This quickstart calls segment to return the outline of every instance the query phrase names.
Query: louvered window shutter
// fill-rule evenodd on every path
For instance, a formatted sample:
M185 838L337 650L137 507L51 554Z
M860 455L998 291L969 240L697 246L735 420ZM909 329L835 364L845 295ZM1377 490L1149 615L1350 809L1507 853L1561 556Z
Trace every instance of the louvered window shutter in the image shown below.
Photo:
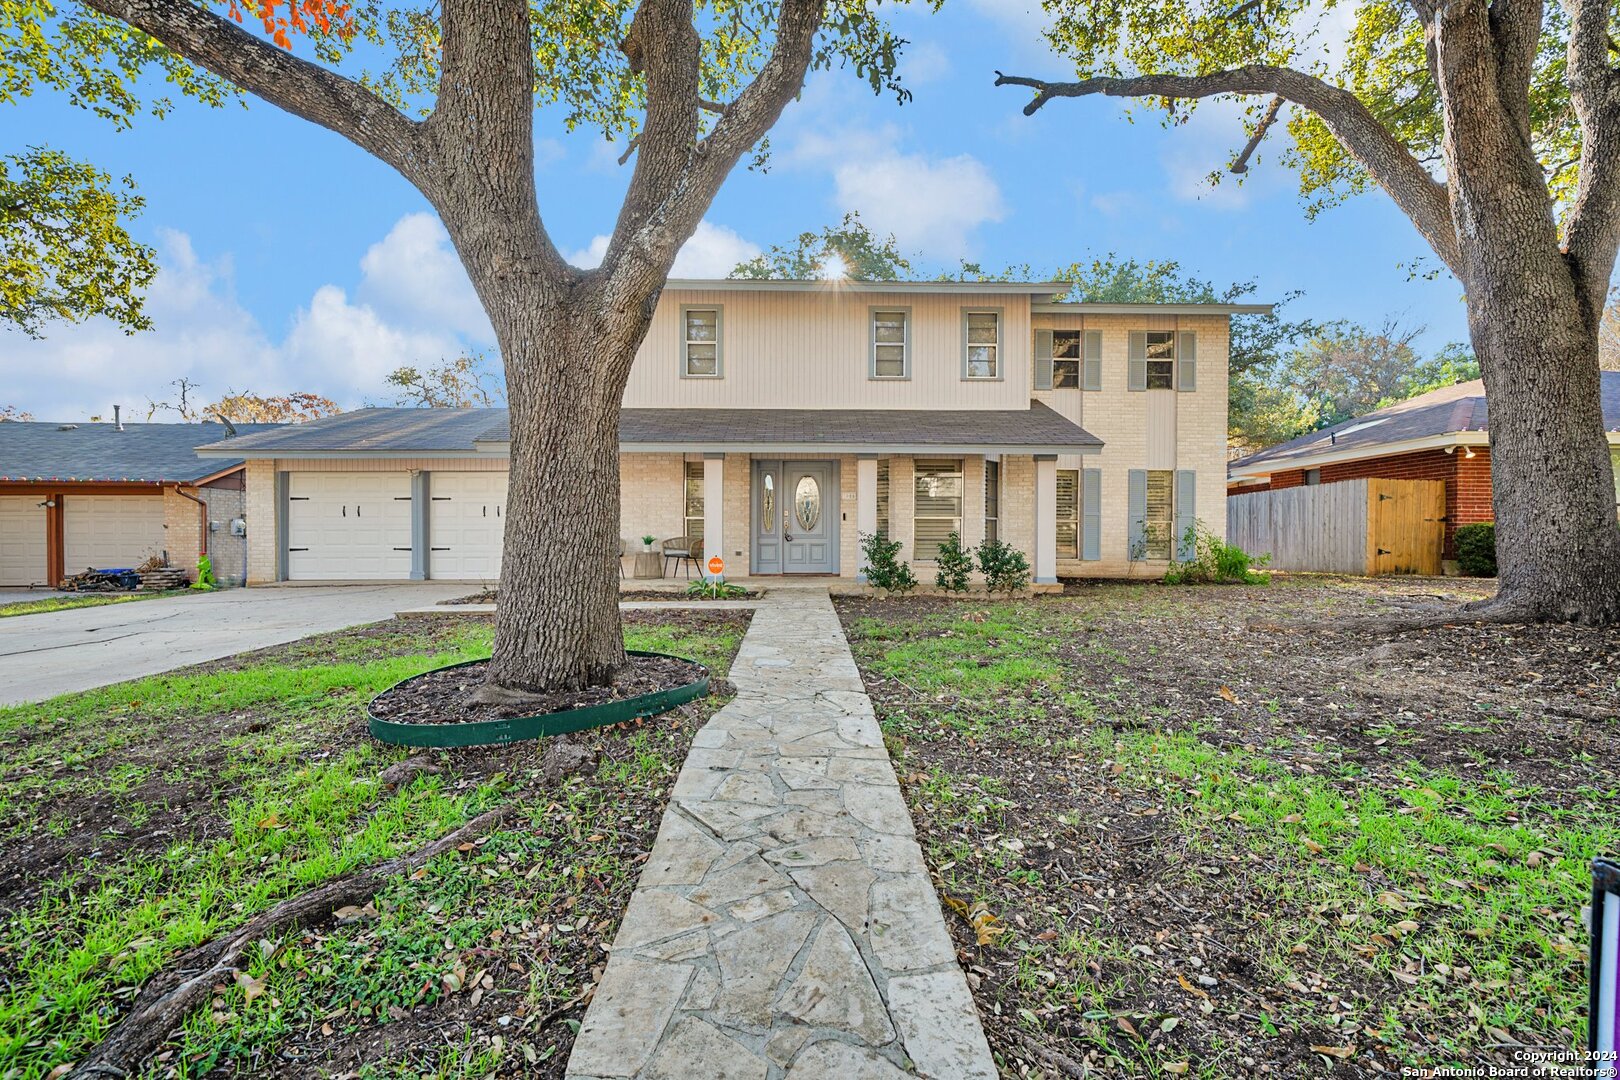
M1083 357L1082 390L1100 391L1102 379L1102 331L1088 331L1084 334L1083 345Z
M1101 469L1085 469L1082 474L1082 545L1081 558L1085 560L1100 560L1101 503Z
M1038 390L1049 390L1053 388L1053 332L1049 329L1037 329L1034 333L1034 388Z
M1147 383L1147 331L1134 331L1129 334L1128 370L1128 391L1145 391Z
M1189 561L1196 556L1196 538L1194 532L1197 520L1196 509L1196 472L1189 470L1177 470L1175 480L1175 528L1176 558L1181 561Z
M1196 391L1196 333L1189 331L1179 332L1177 353L1178 361L1178 373L1177 390L1185 392Z
M1133 561L1140 561L1145 558L1147 540L1146 531L1147 501L1147 471L1134 469L1129 471L1128 486L1129 558Z

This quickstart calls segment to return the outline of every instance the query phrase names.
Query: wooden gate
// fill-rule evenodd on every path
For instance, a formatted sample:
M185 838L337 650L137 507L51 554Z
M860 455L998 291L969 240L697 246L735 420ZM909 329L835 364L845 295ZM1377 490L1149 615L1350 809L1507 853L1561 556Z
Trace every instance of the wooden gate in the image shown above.
M1372 574L1413 574L1433 576L1441 574L1446 510L1445 481L1368 479L1367 573Z

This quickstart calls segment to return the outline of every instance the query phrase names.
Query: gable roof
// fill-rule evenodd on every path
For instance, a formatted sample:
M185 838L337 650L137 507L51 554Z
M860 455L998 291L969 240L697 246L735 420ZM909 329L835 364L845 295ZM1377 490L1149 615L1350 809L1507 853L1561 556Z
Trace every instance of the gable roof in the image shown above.
M241 463L243 458L201 458L195 449L202 444L216 442L228 435L228 427L219 423L124 423L121 431L116 423L57 423L52 422L0 422L0 480L13 481L188 483L214 475ZM236 431L246 437L289 425L261 424L237 424Z
M1082 452L1102 447L1102 441L1041 403L1031 402L1030 408L1015 410L741 409L622 409L619 442L627 451L787 449L800 448L822 452L999 449L1036 453ZM509 452L509 412L505 409L372 408L224 441L203 448L204 454L248 457L378 456L383 457L505 455Z
M1273 472L1311 466L1312 460L1332 455L1334 460L1351 460L1419 448L1407 444L1430 442L1443 445L1458 441L1485 441L1479 436L1488 431L1488 407L1482 379L1441 388L1282 443L1231 463L1228 468L1230 478L1264 476ZM1620 433L1620 372L1601 372L1601 399L1605 430Z

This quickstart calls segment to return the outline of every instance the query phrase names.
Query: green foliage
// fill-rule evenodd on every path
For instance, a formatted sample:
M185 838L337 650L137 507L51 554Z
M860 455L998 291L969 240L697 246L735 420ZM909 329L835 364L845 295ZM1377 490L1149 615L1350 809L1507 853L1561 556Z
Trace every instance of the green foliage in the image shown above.
M216 588L216 582L212 566L211 558L204 553L199 559L197 565L197 579L190 588L200 591L210 591Z
M395 405L434 408L490 407L504 405L506 400L504 379L489 370L487 358L482 352L476 352L423 369L410 365L398 368L387 375L385 382L396 389Z
M641 539L644 545L650 548L655 544L657 538L652 535L645 535L641 537Z
M1269 563L1269 555L1253 556L1211 532L1201 521L1196 521L1185 531L1182 546L1192 548L1193 557L1185 561L1173 560L1163 579L1166 584L1176 585L1199 584L1265 584L1270 577L1255 571Z
M1010 545L997 539L987 539L978 547L977 558L980 571L985 575L987 590L992 593L1001 592L1010 594L1027 587L1029 579L1029 564L1023 553Z
M723 576L718 576L711 579L701 579L691 582L686 589L686 596L708 600L732 599L746 595L748 591L744 587L726 582Z
M1494 523L1476 523L1459 526L1455 531L1455 542L1460 570L1464 575L1472 577L1496 577L1498 572Z
M791 246L774 245L766 252L738 265L729 275L733 278L803 280L833 277L864 281L909 279L915 277L912 263L900 253L895 236L879 237L862 222L857 211L846 213L840 225L823 227L820 232L802 232Z
M906 593L915 588L918 582L909 564L898 557L902 546L900 540L890 541L875 533L861 535L860 542L866 566L867 582L874 587L896 593Z
M959 534L953 531L940 545L936 560L937 569L935 581L938 586L948 592L964 592L968 589L969 578L974 566L974 551L971 546L963 548Z
M32 147L23 154L0 156L0 325L9 324L36 338L46 323L58 320L76 323L97 315L107 317L130 332L151 328L143 309L142 294L157 271L153 250L132 240L122 221L139 213L143 203L128 176L116 184L109 175L54 150Z

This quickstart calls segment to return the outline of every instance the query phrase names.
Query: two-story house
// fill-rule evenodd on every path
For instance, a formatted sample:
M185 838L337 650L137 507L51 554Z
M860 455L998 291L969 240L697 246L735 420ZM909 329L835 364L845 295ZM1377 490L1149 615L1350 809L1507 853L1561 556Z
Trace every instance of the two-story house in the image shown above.
M950 532L974 546L991 535L1026 552L1036 579L1160 573L1195 519L1224 535L1228 325L1231 314L1268 310L1258 305L1064 304L1062 283L779 281L670 281L631 372L621 425L622 534L634 549L643 535L700 537L703 560L719 555L730 575L817 574L860 577L860 535L882 532L924 573ZM210 445L202 453L248 459L250 576L254 581L384 579L488 580L499 576L508 453L506 412L498 409L369 409Z

